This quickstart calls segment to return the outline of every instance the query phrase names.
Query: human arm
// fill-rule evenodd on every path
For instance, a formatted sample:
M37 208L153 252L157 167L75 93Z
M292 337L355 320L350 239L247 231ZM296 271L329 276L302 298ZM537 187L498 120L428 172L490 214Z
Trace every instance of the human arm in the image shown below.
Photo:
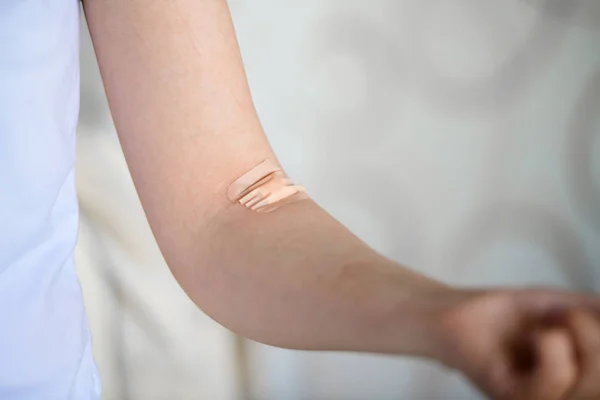
M269 344L290 348L362 351L430 356L468 372L477 356L461 349L451 356L448 347L459 348L465 340L474 306L464 313L465 305L485 303L489 297L499 304L521 294L491 295L457 290L427 278L377 254L310 200L290 204L271 214L257 214L229 201L225 195L229 183L264 159L277 160L265 136L252 103L226 3L221 0L176 0L172 1L126 0L86 0L84 5L115 123L134 181L151 226L169 267L192 301L219 322L246 337ZM497 345L498 338L482 327L476 327ZM522 308L510 303L512 315Z
M226 326L243 335L260 341L287 347L395 352L407 351L414 346L400 346L412 337L419 338L405 328L416 329L417 324L408 324L407 306L416 307L419 287L429 290L445 290L444 286L405 269L377 254L311 201L304 201L286 206L271 214L256 214L230 202L225 195L227 187L234 179L264 159L275 157L260 125L250 95L227 7L223 1L197 1L149 2L104 0L86 2L86 11L115 122L131 172L158 243L173 273L188 295L207 313Z

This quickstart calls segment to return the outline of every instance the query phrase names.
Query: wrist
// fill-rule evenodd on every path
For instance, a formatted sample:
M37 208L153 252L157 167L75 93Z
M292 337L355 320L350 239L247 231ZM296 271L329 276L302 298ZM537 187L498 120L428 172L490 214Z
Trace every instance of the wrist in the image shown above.
M396 319L399 325L395 353L432 359L447 365L449 364L449 341L446 334L445 323L446 317L461 299L465 297L466 292L459 289L441 284L420 289L402 302L398 307Z

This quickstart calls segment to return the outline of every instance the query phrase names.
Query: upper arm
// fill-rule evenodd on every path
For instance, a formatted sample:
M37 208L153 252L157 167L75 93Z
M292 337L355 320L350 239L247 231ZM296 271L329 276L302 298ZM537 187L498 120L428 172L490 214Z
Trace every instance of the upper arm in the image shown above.
M161 247L177 247L210 220L211 216L227 206L226 189L230 182L265 158L275 159L256 114L247 83L226 0L85 0L84 8L117 131L140 198Z

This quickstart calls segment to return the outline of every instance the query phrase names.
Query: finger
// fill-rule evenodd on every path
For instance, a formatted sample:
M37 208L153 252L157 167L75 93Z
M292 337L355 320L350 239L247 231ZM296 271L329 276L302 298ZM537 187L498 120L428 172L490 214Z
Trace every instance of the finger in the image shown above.
M600 322L591 314L579 311L574 311L569 313L568 320L572 336L575 342L575 346L580 365L579 379L575 386L570 394L569 399L595 399L600 397Z
M600 317L600 297L596 294L576 292L554 289L532 288L518 291L523 295L519 296L520 305L527 309L531 309L539 311L550 310L564 310L576 308L583 308Z
M566 394L571 390L575 383L577 378L577 370L576 357L573 340L567 330L562 328L551 328L535 334L534 338L535 342L536 364L531 376L528 379L524 386L525 389L519 399L556 400L563 399Z

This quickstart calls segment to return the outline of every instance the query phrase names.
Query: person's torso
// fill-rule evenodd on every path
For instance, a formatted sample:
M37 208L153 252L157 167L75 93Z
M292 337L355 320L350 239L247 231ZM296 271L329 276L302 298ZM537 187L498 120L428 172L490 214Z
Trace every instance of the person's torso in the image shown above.
M79 102L79 0L1 0L0 5L0 399L14 400L53 399L99 399L99 380L91 354L90 341L79 283L74 269L73 252L77 238L78 210L74 182L75 136Z

